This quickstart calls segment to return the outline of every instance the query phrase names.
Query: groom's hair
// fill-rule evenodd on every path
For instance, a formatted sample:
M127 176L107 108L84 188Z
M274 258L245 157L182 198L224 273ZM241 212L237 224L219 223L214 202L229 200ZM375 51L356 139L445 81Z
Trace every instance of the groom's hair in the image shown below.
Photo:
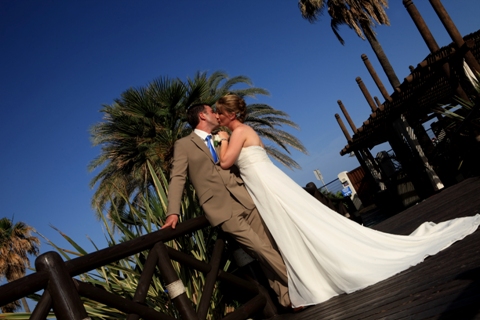
M187 121L189 125L190 125L192 129L195 129L199 123L199 113L200 113L205 111L205 106L209 105L205 103L198 103L191 105L187 110Z

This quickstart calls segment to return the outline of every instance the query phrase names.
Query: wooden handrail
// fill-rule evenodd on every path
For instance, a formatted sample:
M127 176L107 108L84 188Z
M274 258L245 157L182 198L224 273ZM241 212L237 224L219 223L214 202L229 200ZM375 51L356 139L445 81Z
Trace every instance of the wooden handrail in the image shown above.
M71 277L93 270L105 265L151 248L158 242L165 242L194 231L210 226L204 215L196 218L188 220L177 225L176 229L169 228L156 231L126 242L121 243L65 262L66 269ZM46 272L40 271L8 283L0 287L0 305L4 305L45 288L48 280L48 276Z
M170 316L157 311L145 305L148 288L157 267L168 289L169 296L182 318L187 320L206 319L214 287L217 280L225 281L238 288L245 289L253 295L251 299L224 319L244 319L266 307L268 299L265 289L260 289L258 284L247 281L220 269L224 244L224 234L220 233L214 247L213 253L209 263L200 260L165 245L164 243L206 227L210 225L204 215L176 225L176 229L167 228L67 261L63 261L57 252L51 251L40 255L36 260L37 272L4 285L0 287L0 305L4 305L43 289L45 290L31 315L32 320L45 319L52 308L57 318L64 319L86 319L86 312L80 298L82 296L115 308L126 313L129 320L146 319L174 319ZM140 277L133 299L126 298L106 291L95 286L72 278L79 275L147 250L149 251L143 272ZM206 280L201 299L196 311L186 294L183 285L173 267L171 259L206 274ZM276 311L264 309L265 314L271 317Z

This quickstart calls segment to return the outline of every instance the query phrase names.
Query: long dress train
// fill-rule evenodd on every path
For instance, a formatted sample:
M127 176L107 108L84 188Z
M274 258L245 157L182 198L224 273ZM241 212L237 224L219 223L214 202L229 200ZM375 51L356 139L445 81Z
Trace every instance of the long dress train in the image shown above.
M294 307L317 304L341 293L350 293L379 282L423 261L427 256L435 254L475 231L480 223L480 214L470 217L458 218L436 224L432 222L425 222L408 236L384 233L360 225L342 216L325 206L305 191L272 163L263 148L259 146L243 148L236 163L247 188L267 226L277 243L287 268L290 299Z

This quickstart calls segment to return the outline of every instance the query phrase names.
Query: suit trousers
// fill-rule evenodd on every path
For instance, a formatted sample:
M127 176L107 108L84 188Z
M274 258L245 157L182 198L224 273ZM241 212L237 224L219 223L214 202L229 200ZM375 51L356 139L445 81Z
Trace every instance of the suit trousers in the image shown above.
M232 198L232 217L221 224L222 230L230 234L241 246L244 250L254 258L258 260L268 280L271 287L277 295L279 303L287 308L290 304L290 299L288 293L288 279L285 265L274 240L265 225L256 208L252 210L247 209Z

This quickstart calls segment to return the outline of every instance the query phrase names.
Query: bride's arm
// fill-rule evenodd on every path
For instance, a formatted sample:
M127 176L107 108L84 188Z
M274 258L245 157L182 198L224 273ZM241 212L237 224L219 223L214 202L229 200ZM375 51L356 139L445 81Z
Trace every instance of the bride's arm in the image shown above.
M235 130L232 133L229 140L225 139L225 135L229 135L223 132L219 133L222 140L220 142L221 146L220 151L220 164L221 168L226 169L230 168L234 164L238 157L245 142L246 138L246 133L244 128L240 127Z

